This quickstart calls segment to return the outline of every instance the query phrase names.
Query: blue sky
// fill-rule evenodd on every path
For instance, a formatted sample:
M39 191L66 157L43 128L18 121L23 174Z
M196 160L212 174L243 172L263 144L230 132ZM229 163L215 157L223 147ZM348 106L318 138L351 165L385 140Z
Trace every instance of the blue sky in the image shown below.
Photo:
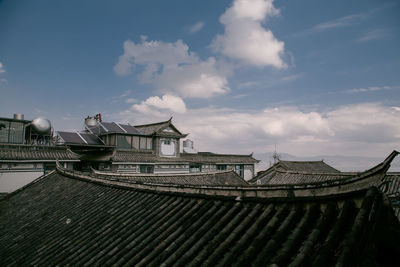
M177 126L190 135L198 149L218 152L243 153L271 151L276 145L279 151L300 155L332 154L384 156L400 145L400 4L396 1L369 0L357 1L233 0L225 1L102 1L22 1L2 0L0 6L0 117L9 117L16 113L24 113L27 119L43 116L49 118L56 130L78 130L82 128L84 116L102 113L104 120L137 124L166 120L172 115Z

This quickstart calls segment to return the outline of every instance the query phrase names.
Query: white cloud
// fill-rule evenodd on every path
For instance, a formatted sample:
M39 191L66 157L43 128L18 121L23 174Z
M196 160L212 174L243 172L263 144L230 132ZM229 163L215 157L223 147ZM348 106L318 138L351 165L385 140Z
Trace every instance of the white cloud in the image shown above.
M167 92L172 91L185 98L209 98L217 95L224 94L230 91L228 84L227 78L219 73L216 67L216 62L214 58L210 58L206 61L203 61L188 65L171 67L159 74L155 75L151 82L156 85L156 87L163 91Z
M241 110L212 107L196 109L187 109L185 113L174 113L174 124L185 133L190 133L189 138L195 141L196 149L200 151L210 151L224 153L262 153L273 150L276 143L280 153L288 153L300 156L329 155L377 156L381 157L388 154L394 149L399 149L400 139L400 107L387 107L377 103L365 103L363 104L343 106L329 111L304 111L295 107L267 108L263 110ZM154 105L147 103L142 105L149 109L133 109L113 115L116 120L128 120L135 124L147 123L169 119L172 113L152 112Z
M127 90L125 91L119 95L112 97L112 102L115 103L119 102L120 100L124 99L131 94L132 90Z
M260 82L252 81L245 81L247 82L243 82L238 85L238 88L251 88L257 86L261 85L260 84Z
M7 79L3 78L0 78L0 86L4 86L8 83ZM2 63L0 61L0 74L1 74L6 72Z
M219 67L215 59L211 57L204 61L200 59L196 54L189 51L189 47L180 40L173 43L167 43L159 41L147 41L145 37L142 37L141 43L135 43L127 40L124 44L124 54L120 57L118 62L114 68L115 72L120 75L128 75L134 66L141 66L145 69L140 73L139 79L143 83L151 84L162 93L170 93L187 98L207 98L226 93L230 91L227 79L227 71Z
M314 30L324 30L341 27L345 27L350 26L362 19L365 18L365 14L361 13L357 14L354 14L335 19L321 23L313 27Z
M282 78L281 79L282 82L291 82L299 79L303 77L304 75L304 73L298 73L300 74L295 74L286 76Z
M246 94L241 94L237 95L232 96L234 97L232 98L237 99L243 98L249 96Z
M214 50L221 53L229 58L236 59L246 64L256 66L272 66L276 68L284 68L287 66L281 58L284 52L284 42L277 40L271 30L264 28L262 24L266 17L279 14L279 12L273 5L273 0L235 0L230 8L220 17L220 21L225 27L225 31L223 35L218 35L213 41L212 46Z
M364 19L368 18L369 15L366 13L355 13L357 14L353 14L338 18L323 22L316 25L310 28L294 34L294 36L302 36L326 31L331 29L338 28L349 27L359 23Z
M137 99L133 98L129 98L125 100L125 103L136 103L139 101Z
M371 30L366 33L360 38L357 40L360 42L366 42L368 41L380 39L385 37L389 34L389 30L385 29L373 29L375 30Z
M3 64L0 62L0 73L4 73L5 71Z
M141 102L140 104L133 104L132 109L144 114L152 114L158 116L163 115L167 112L171 112L180 114L186 112L186 108L185 104L181 98L176 96L166 94L161 97L156 96L150 97L146 100Z
M188 31L193 34L194 33L195 33L199 31L204 27L205 23L201 21L198 22L190 27L189 27Z
M368 146L380 143L397 143L397 147L400 142L400 112L394 108L384 106L374 103L367 103L365 104L361 104L342 107L336 110L327 113L331 127L335 133L337 139L343 142L358 142Z
M375 86L371 86L373 87L361 88L356 88L345 91L348 93L358 93L371 92L375 91L392 90L393 88L394 87L386 86L379 87Z

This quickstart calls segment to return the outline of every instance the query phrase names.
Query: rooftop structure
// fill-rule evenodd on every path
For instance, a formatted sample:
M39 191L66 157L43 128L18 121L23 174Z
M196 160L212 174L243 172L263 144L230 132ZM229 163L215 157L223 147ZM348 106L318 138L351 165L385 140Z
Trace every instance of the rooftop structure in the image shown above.
M352 172L341 172L330 166L322 161L284 161L280 160L265 171L260 171L257 176L250 180L249 183L253 184L269 186L274 185L297 185L329 183L339 183L350 179L360 173ZM397 217L400 221L400 173L392 173L388 172L384 177L380 186L380 189L386 194L390 201Z
M13 191L50 171L55 169L57 160L65 167L71 169L80 162L79 156L65 146L56 146L53 136L53 129L49 120L41 117L30 120L25 120L23 114L14 114L14 118L0 118L0 193L8 193Z
M258 172L256 177L252 178L249 182L253 183L262 184L296 184L300 183L311 182L326 181L334 179L339 179L347 176L347 174L341 172L322 161L287 161L279 160L266 170Z
M172 118L166 121L140 125L134 125L103 121L98 113L95 117L89 117L85 119L84 132L58 132L61 143L67 145L75 152L81 155L80 159L86 169L94 168L101 171L132 173L203 173L220 171L233 170L246 181L254 177L255 164L259 162L250 155L237 155L217 154L209 152L197 152L194 148L192 140L184 140L181 150L181 139L188 135L181 132L172 122Z
M60 168L0 200L0 265L7 265L145 265L184 266L213 265L257 266L274 264L281 266L363 265L372 263L378 266L389 266L398 255L400 226L383 194L378 188L392 160L399 153L393 152L388 158L374 168L341 181L301 185L262 186L209 184L176 184L170 181L165 182L165 176L153 174L151 180L141 180L143 176L110 175L97 173L89 174ZM198 174L198 182L202 179L205 174Z

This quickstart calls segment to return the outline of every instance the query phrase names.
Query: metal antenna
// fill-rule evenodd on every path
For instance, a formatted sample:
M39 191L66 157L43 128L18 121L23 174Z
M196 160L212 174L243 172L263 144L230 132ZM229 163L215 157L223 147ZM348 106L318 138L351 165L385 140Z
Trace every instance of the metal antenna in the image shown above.
M273 155L274 163L275 165L278 161L279 163L280 157L280 156L276 151L276 143L275 145L275 149Z

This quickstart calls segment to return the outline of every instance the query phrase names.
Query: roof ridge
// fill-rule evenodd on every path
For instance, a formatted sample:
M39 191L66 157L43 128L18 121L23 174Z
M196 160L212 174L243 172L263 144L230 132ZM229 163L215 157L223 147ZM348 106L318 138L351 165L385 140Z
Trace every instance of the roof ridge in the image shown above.
M275 168L276 173L277 172L284 173L296 174L315 175L326 175L339 176L354 175L364 173L362 172L316 172L298 171L284 170L279 168Z
M209 152L199 152L196 154L206 154L212 156L244 156L251 157L253 156L251 152L251 154L224 154ZM188 153L186 154L190 154L192 153Z
M279 160L279 162L284 162L299 163L314 163L321 162L326 163L322 160L318 160L314 161L309 160L311 161L300 161L299 159L299 161L283 160Z
M169 120L161 122L152 123L148 124L135 125L132 127L138 127L151 126L160 124L169 123L171 122L172 116Z
M235 198L240 197L241 200L250 199L257 199L261 200L266 199L288 199L288 195L291 200L298 199L306 199L318 197L336 197L366 190L372 186L378 186L384 174L385 169L377 168L374 173L366 173L345 179L330 181L325 181L316 183L272 185L266 185L262 186L258 185L196 185L150 182L123 180L119 180L115 177L99 176L76 172L64 169L57 165L57 170L61 175L85 181L96 183L107 186L122 188L129 190L138 190L159 193L200 196L206 198L210 197Z
M109 176L133 177L165 177L186 176L202 176L220 174L234 173L239 177L240 177L234 170L216 171L211 172L195 173L143 173L125 173L107 172L99 171L92 168L92 170L95 174L99 174Z

